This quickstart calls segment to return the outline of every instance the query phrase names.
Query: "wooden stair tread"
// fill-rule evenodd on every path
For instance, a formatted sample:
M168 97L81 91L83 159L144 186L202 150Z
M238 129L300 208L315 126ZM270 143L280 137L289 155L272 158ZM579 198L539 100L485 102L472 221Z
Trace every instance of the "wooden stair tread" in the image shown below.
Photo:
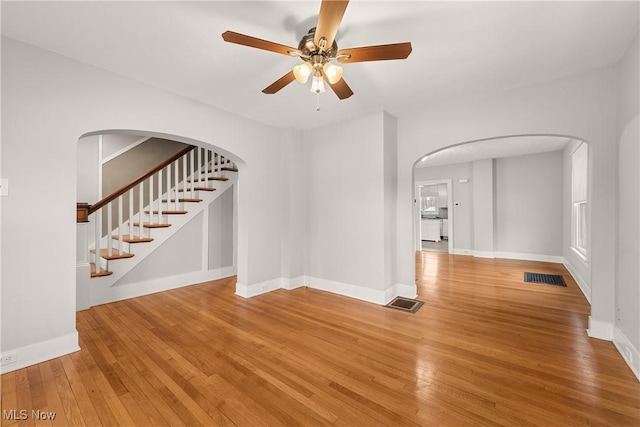
M215 188L205 187L195 187L194 186L193 191L213 191L217 190ZM180 189L177 191L182 192L186 191L183 189ZM190 187L189 189L188 187L186 190L187 191L191 191Z
M148 237L143 237L132 235L134 236L128 235L123 235L123 242L130 243L144 243L151 242L155 239ZM119 240L119 236L118 235L114 235L111 237L115 240Z
M227 167L223 167L222 170L225 171L238 172L238 169L237 168Z
M128 253L121 253L117 250L113 248L112 247L111 254L110 256L108 247L100 250L100 257L105 259L108 260L112 260L130 258L134 256L134 254ZM95 249L92 249L90 252L95 254Z
M179 210L181 211L171 210L164 210L163 209L162 214L173 215L181 215L189 213L187 212L189 211ZM156 214L160 213L156 210L152 212L154 213L152 214ZM146 214L149 214L149 211L145 211Z
M172 226L170 225L172 224L164 223L155 223L143 222L142 225L145 228L164 228ZM132 225L136 226L140 226L140 222L136 222Z
M202 199L192 198L180 198L179 197L178 202L181 203L185 202L190 203L194 202L192 203L202 202ZM175 200L170 200L169 203L175 203ZM161 201L164 203L168 202L167 201L166 199Z
M102 277L107 276L112 274L112 272L110 271L105 270L101 268L99 272L96 272L96 266L94 263L90 263L90 277L94 278L95 277Z
M206 180L221 181L228 181L228 178L220 177L207 177ZM193 182L195 181L189 180L187 181L189 182ZM199 182L199 180L198 180L194 182Z

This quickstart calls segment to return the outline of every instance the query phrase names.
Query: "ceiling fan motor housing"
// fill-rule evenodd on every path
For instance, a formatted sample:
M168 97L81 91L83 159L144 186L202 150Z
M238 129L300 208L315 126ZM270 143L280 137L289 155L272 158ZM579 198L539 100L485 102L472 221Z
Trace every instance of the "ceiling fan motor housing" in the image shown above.
M329 49L325 49L321 52L320 46L316 46L314 42L316 27L314 27L309 30L307 34L303 36L298 46L298 50L299 50L306 56L310 57L316 54L321 54L328 58L334 58L338 50L337 44L335 40Z

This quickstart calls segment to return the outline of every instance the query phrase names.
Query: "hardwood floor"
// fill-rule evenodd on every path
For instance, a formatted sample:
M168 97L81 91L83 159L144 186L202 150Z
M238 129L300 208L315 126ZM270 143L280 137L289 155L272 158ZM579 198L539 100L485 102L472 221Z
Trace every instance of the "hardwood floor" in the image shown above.
M415 315L311 289L280 290L247 300L234 295L235 279L227 279L95 307L77 314L82 351L2 376L2 426L56 425L61 426L233 425L442 426L480 425L539 426L640 426L640 384L610 342L587 338L588 304L564 268L557 264L483 259L430 252L416 253L419 299L425 303ZM523 283L523 271L564 275L568 287ZM6 416L11 409L28 411L28 420L8 420ZM31 410L57 413L54 420L34 420Z

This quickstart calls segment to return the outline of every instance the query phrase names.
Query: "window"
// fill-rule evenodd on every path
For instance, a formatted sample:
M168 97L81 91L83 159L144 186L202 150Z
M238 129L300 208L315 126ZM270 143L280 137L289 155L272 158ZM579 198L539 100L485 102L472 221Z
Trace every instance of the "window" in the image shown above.
M438 209L438 197L436 196L423 196L421 197L422 201L421 209L422 213L437 213Z
M587 260L588 250L588 224L589 220L588 207L588 193L587 189L588 175L588 151L586 143L582 143L571 153L572 177L572 199L571 236L571 247L585 260Z

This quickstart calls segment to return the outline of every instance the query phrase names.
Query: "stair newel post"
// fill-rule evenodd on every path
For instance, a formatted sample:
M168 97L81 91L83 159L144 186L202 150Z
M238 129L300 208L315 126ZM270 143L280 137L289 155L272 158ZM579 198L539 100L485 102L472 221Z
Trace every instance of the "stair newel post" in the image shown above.
M161 220L162 212L162 203L161 205L162 197L162 193L163 175L163 171L161 168L158 172L158 187L157 191L158 195L157 199L158 201L158 210L157 208L158 216L158 223L162 223L162 218Z
M107 244L107 253L110 258L113 254L113 246L111 237L111 233L113 221L113 209L112 202L107 203L107 228L106 232Z
M144 201L144 183L142 182L140 183L139 184L139 193L138 202L139 206L138 211L138 233L139 237L143 237L143 223Z
M123 253L122 247L123 245L123 230L124 226L123 217L123 197L121 194L118 198L118 251L119 253Z
M175 206L175 210L178 210L179 196L178 198L179 188L179 160L176 160L174 166L174 186Z

